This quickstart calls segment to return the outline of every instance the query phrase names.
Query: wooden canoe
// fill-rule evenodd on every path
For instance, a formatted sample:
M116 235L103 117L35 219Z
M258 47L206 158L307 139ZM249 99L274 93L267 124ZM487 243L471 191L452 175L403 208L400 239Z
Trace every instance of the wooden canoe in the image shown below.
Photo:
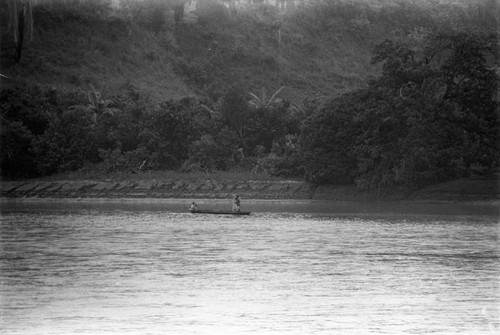
M235 211L214 210L202 210L196 209L198 210L190 210L191 213L196 214L210 214L229 215L248 215L252 212L242 211L235 212Z

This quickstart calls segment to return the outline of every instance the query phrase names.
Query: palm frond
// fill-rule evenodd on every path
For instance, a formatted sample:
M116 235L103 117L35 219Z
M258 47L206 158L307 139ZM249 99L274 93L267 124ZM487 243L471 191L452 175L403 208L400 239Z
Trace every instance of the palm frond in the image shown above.
M203 104L200 105L200 106L207 111L208 111L211 117L215 117L216 113L214 110Z
M252 102L254 100L260 102L261 102L261 100L258 96L251 92L249 92L249 93L253 99L252 98Z
M255 94L251 92L248 92L252 99L249 102L250 105L256 108L265 107L267 107L276 102L276 97L285 87L284 85L274 92L272 96L268 99L267 98L267 91L265 87L261 87L261 95L260 97Z
M268 102L268 104L272 103L277 95L286 87L284 86L283 86L277 90L271 97Z

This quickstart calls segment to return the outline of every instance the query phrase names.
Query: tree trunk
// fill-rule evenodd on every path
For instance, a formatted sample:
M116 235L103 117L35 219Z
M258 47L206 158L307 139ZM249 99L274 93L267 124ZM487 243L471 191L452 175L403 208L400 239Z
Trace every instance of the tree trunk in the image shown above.
M180 23L184 17L184 11L185 1L181 1L181 3L177 4L174 8L174 19L176 24Z
M20 9L18 13L18 39L16 44L16 48L15 57L14 59L16 63L19 63L21 59L22 54L23 42L24 38L25 22L24 5L23 8Z
M246 144L244 139L243 130L241 126L236 126L237 133L240 139L241 147L242 145L243 155L245 157L247 157L247 151Z

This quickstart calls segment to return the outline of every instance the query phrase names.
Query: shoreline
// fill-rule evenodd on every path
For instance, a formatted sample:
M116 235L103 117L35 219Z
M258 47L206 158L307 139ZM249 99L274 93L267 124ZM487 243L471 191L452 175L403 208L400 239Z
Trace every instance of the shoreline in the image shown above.
M413 192L396 191L391 193L363 192L358 191L354 185L321 185L300 181L285 180L275 181L242 180L238 181L198 180L162 179L112 180L44 180L0 181L0 199L33 199L37 200L54 199L49 202L63 199L105 201L115 200L120 201L151 201L156 200L160 202L170 199L186 200L191 199L204 199L219 200L230 199L236 192L242 199L267 200L300 200L369 202L460 203L500 203L500 187L498 175L473 177L428 186Z
M232 198L190 198L186 197L168 198L154 198L144 197L138 198L116 197L112 198L94 197L2 197L0 199L0 204L11 203L82 203L124 204L128 203L135 204L190 204L192 201L206 203L221 203L225 202L230 203ZM500 211L500 199L452 200L426 199L394 199L390 200L386 199L370 200L336 200L322 199L274 198L242 198L247 203L288 203L301 204L322 203L327 204L331 203L386 204L407 204L426 205L453 204L498 206Z
M417 200L373 201L352 201L297 199L243 199L242 205L245 210L257 215L264 216L272 213L287 215L293 214L359 218L360 217L367 217L371 219L404 217L408 218L414 215L451 217L452 216L486 216L498 219L500 215L500 200L464 202ZM32 211L40 213L58 211L79 211L83 210L91 212L103 211L152 212L171 212L192 215L189 211L190 201L196 201L200 209L219 210L231 210L231 199L196 199L174 198L163 199L155 198L37 198L33 197L23 198L9 198L1 197L0 202L0 213Z

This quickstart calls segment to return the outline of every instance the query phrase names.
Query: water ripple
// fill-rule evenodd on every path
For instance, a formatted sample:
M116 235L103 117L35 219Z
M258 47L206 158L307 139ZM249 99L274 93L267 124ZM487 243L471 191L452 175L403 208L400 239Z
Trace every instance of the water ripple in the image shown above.
M499 223L492 217L471 216L457 217L414 216L383 219L285 214L259 214L244 218L197 216L168 212L88 211L62 212L14 212L3 215L0 224L0 322L6 334L224 334L493 334L499 331L500 272Z

